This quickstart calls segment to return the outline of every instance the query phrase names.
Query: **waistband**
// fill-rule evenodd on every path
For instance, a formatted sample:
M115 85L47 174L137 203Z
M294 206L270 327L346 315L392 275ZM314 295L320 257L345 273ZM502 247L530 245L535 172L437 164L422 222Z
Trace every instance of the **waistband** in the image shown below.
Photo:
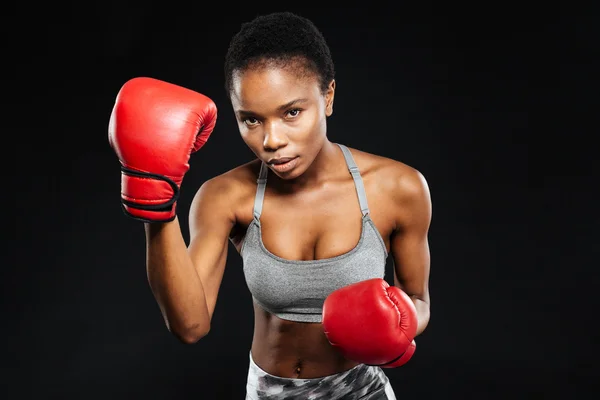
M246 399L252 400L257 399L282 400L289 399L332 400L343 399L347 400L378 399L395 400L395 395L387 377L381 368L363 364L359 364L348 370L335 374L322 377L301 379L297 378L286 378L273 375L266 372L256 365L250 352L249 358L250 364L246 390Z

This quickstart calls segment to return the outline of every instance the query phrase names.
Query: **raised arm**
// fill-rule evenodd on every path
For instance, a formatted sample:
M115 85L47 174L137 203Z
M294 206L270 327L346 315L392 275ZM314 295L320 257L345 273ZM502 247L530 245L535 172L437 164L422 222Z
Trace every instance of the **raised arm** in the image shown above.
M170 331L186 343L194 342L207 333L210 326L210 314L199 272L217 270L223 252L221 247L200 246L204 257L190 256L184 242L176 212L181 183L189 167L189 156L203 147L214 129L217 116L216 106L212 100L202 94L174 84L147 77L129 79L119 90L111 115L109 125L109 142L119 159L121 166L121 205L126 215L145 223L147 250L147 272L149 283ZM212 243L219 240L214 238L227 237L224 232L230 224L227 213L215 212L208 221L202 222L200 226L209 225L211 233L196 233L198 224L192 242L194 250L199 237ZM213 196L209 195L199 203L207 203L212 206ZM200 192L209 192L212 185L207 183Z

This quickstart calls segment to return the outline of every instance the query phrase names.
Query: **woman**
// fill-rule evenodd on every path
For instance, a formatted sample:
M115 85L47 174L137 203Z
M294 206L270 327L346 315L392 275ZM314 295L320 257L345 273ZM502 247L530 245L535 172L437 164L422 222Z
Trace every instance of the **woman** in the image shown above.
M242 138L258 158L203 183L194 198L189 214L190 242L186 247L175 212L178 189L188 166L189 153L202 147L215 126L216 108L210 99L180 87L143 78L128 83L121 90L111 118L110 140L123 165L122 202L126 214L146 222L147 268L150 285L170 331L186 343L194 343L208 333L226 263L228 244L230 240L243 258L246 281L254 299L255 325L247 387L247 399L309 398L314 399L394 399L394 393L382 368L350 359L327 339L322 323L323 302L330 293L349 284L383 277L386 256L392 255L395 267L395 285L408 295L416 311L415 336L423 332L429 320L429 252L427 236L431 217L431 204L426 181L418 171L400 162L333 143L327 139L326 118L332 115L335 91L334 66L325 38L309 20L290 13L277 13L259 17L244 25L232 40L225 61L226 85Z

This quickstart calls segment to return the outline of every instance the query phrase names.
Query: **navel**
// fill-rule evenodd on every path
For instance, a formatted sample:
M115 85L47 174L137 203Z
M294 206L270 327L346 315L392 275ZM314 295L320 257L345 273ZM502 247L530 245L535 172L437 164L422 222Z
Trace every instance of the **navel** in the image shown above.
M299 359L295 366L295 373L298 377L299 376L302 370L302 361L300 360Z

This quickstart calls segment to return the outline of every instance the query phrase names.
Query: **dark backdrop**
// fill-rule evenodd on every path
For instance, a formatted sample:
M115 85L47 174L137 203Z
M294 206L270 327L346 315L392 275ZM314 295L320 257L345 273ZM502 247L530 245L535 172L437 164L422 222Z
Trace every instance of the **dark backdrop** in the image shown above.
M386 370L400 398L514 399L519 398L584 398L598 372L592 327L597 279L596 180L592 180L591 144L581 141L595 131L588 114L596 112L588 101L596 87L594 16L589 13L555 15L544 9L527 14L522 7L495 8L490 4L414 9L398 4L398 10L366 3L359 8L315 9L298 3L271 8L221 3L228 11L209 11L207 4L144 4L101 2L96 4L33 6L10 36L12 78L14 114L7 115L5 129L18 147L4 147L12 187L5 187L5 198L16 198L5 211L11 218L8 262L2 268L5 381L22 393L8 398L151 399L243 399L253 325L252 306L237 253L231 248L210 334L195 345L180 344L167 330L145 279L143 226L123 216L119 206L120 174L118 162L107 141L108 120L117 91L127 79L146 75L192 88L213 98L220 109L216 129L206 146L191 158L191 169L184 180L178 212L187 241L187 210L200 183L253 158L240 138L223 85L223 60L231 36L252 16L276 10L292 10L312 19L327 37L337 68L336 110L328 125L330 139L359 149L400 160L422 171L430 185L434 210L430 234L432 316L413 360L402 369Z

